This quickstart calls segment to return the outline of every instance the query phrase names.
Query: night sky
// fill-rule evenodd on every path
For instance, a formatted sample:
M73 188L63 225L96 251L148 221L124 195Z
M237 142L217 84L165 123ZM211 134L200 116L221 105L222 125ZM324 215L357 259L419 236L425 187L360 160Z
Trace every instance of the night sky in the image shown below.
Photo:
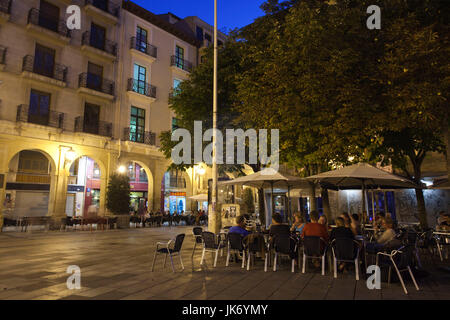
M197 16L209 24L213 25L214 21L214 0L132 0L137 4L156 14L160 14L170 12L181 18L189 16ZM260 7L264 0L218 0L218 18L219 28L222 32L224 27L226 31L236 28L240 28L253 22L255 18L262 16L264 14Z

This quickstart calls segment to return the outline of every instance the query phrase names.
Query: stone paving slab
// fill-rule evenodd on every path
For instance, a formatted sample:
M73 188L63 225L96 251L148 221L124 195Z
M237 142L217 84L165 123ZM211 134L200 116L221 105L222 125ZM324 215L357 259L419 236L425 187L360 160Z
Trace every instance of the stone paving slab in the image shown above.
M291 273L289 260L282 261L277 271L264 272L264 261L258 260L251 266L251 270L242 269L240 263L231 262L229 267L225 267L226 252L219 257L217 267L213 269L211 256L207 254L205 266L200 265L201 249L197 249L193 258L192 253L193 246L192 227L163 227L156 228L98 231L11 233L0 233L0 300L55 300L59 299L70 300L221 300L304 300L318 299L337 300L450 300L450 275L438 268L444 266L449 266L449 260L441 263L437 257L426 257L422 260L429 275L418 280L421 291L416 291L409 277L404 277L410 295L405 295L399 283L382 284L382 290L368 290L362 274L360 281L356 281L353 269L347 274L339 273L336 280L327 268L326 275L322 276L319 270L310 265L304 275L296 266L295 273ZM163 256L159 256L155 264L155 271L151 273L151 269L156 242L168 240L183 232L186 236L181 256L186 269L182 270L178 256L173 259L177 273L172 272L170 261L163 267ZM70 265L78 265L81 269L81 290L67 290L66 280L70 276L66 272Z

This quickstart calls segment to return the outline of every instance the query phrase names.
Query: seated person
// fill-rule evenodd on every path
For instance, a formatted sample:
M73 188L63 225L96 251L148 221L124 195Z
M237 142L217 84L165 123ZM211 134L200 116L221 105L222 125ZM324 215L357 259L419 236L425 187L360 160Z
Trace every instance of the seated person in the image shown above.
M324 225L328 232L329 230L330 232L330 228L331 229L328 224L327 218L324 214L322 215L321 215L318 221L318 223Z
M345 225L346 227L350 228L351 223L351 219L348 213L346 212L342 212L344 213L341 213L340 217L344 219Z
M394 224L393 220L390 218L385 218L384 220L383 218L382 226L385 230L381 235L376 237L377 243L380 244L384 245L388 243L396 238L396 234L393 228Z
M275 213L272 217L272 224L269 229L269 236L272 240L276 235L289 235L291 234L289 226L287 224L283 224L282 218L280 214Z
M245 229L246 223L245 217L242 215L241 215L236 218L236 226L234 226L230 228L228 233L238 233L245 237L251 233Z
M362 234L361 229L361 225L359 220L359 216L356 214L352 214L351 217L351 224L350 226L352 231L354 235L360 235Z
M445 211L441 211L437 220L437 229L444 230L449 230L450 228L450 219L449 215L447 215Z
M345 227L345 220L340 217L336 219L336 228L333 229L330 236L330 239L333 240L337 238L341 239L343 238L354 239L354 235L351 229Z
M301 234L303 231L304 226L306 225L305 220L305 219L301 213L299 212L298 212L294 214L294 222L290 230L292 232L297 232Z
M330 240L329 239L329 235L327 230L325 226L319 223L318 224L319 217L319 213L316 211L312 211L310 214L311 223L306 224L305 228L304 226L302 237L309 236L316 236L321 237L326 241Z

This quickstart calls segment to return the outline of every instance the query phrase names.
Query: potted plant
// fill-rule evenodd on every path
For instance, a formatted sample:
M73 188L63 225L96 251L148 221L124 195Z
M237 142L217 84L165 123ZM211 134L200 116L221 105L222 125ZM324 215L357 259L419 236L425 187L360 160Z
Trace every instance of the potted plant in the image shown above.
M129 216L130 200L130 180L128 176L124 174L118 174L116 173L110 176L110 180L108 186L106 197L106 206L109 211L113 214L118 217L117 224L118 228L128 228L129 226L130 214Z

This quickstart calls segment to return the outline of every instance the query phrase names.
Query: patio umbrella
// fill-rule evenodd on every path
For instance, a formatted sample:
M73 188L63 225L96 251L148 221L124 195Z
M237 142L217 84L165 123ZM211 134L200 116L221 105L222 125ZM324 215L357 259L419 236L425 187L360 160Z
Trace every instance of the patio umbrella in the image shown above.
M359 163L354 165L308 177L305 179L319 183L326 188L335 190L358 189L362 189L363 198L362 200L363 208L366 208L365 192L367 188L376 189L399 189L422 188L406 178L389 173L366 163Z
M292 176L287 174L281 173L277 171L272 168L267 168L263 170L247 176L239 177L233 180L219 182L218 185L244 185L259 188L271 187L271 192L272 214L274 213L273 196L273 188L288 187L288 214L290 217L290 191L292 187L301 188L306 188L310 186L308 182L303 178Z
M443 179L441 180L435 181L433 185L428 188L430 189L450 189L450 181L447 179Z

